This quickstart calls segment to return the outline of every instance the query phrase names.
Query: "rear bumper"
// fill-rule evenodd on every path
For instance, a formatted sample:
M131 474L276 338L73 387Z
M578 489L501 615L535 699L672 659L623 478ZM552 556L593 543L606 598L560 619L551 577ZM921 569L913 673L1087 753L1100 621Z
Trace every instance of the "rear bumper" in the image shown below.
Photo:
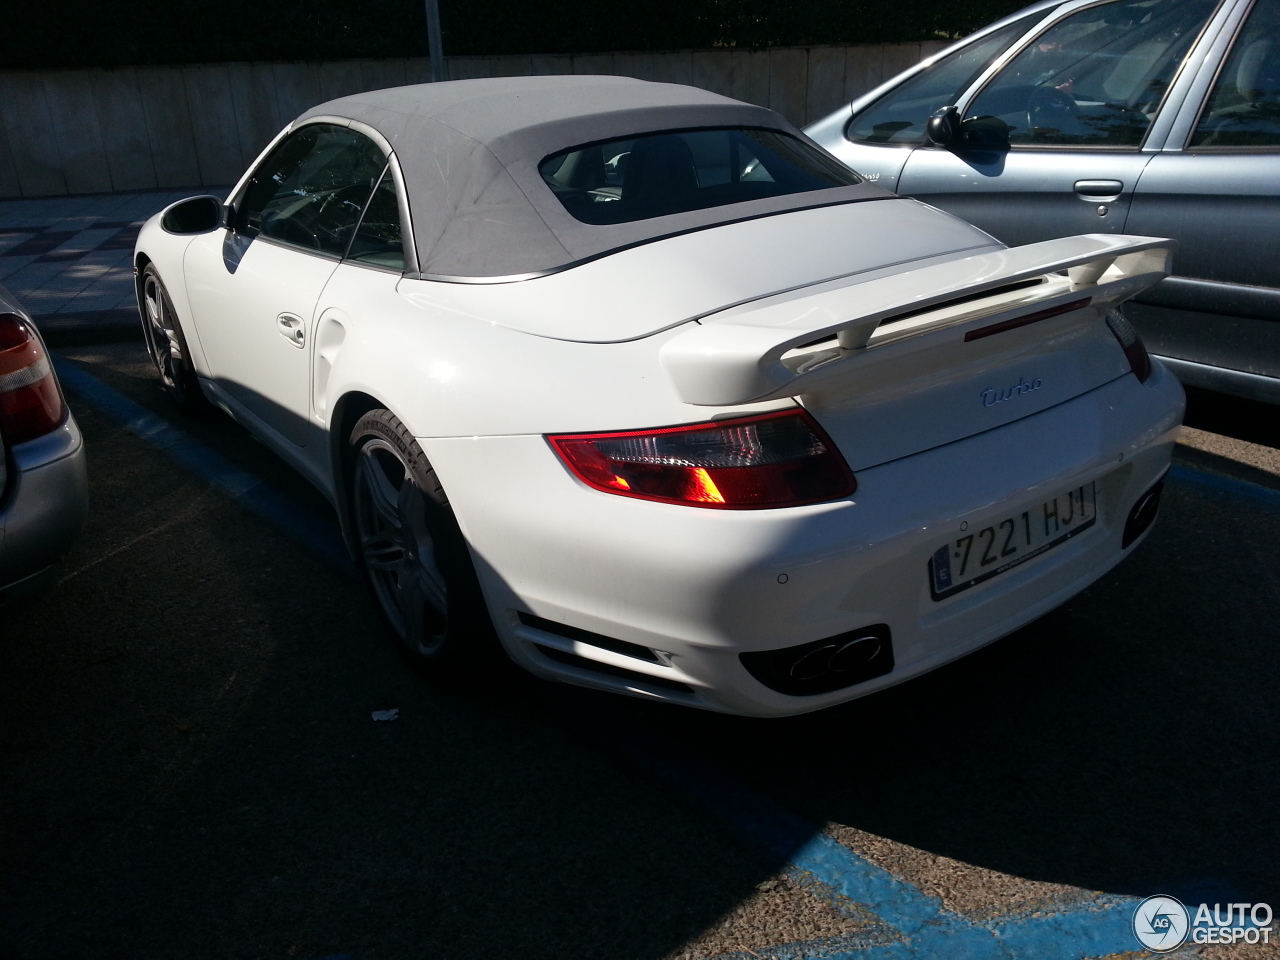
M1160 366L1145 385L1126 375L1084 396L986 433L859 472L857 494L844 500L784 510L716 511L645 502L592 491L573 479L538 436L421 441L444 483L473 551L497 629L511 657L536 674L574 683L709 709L758 716L782 716L820 709L916 676L1005 635L1069 599L1124 558L1121 537L1130 508L1167 468L1182 413L1182 391L1174 377ZM931 598L927 576L928 558L965 525L977 529L1075 487L1097 481L1100 513L1093 528L999 576L939 602ZM895 667L888 675L815 696L791 696L768 689L745 669L738 654L800 645L873 625L886 623L892 632ZM575 630L623 642L610 650ZM572 629L547 630L528 615Z
M38 587L79 534L87 514L88 492L84 441L74 418L69 413L66 422L51 434L14 447L7 486L0 504L0 603Z

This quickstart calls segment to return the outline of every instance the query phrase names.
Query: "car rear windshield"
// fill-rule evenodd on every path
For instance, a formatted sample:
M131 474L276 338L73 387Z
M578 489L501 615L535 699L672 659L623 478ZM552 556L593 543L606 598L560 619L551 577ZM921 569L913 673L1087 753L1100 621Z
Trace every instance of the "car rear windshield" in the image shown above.
M551 155L539 165L540 174L570 214L587 224L618 224L752 200L859 184L860 178L829 155L792 136L775 130L747 128L721 128L666 132L591 144Z

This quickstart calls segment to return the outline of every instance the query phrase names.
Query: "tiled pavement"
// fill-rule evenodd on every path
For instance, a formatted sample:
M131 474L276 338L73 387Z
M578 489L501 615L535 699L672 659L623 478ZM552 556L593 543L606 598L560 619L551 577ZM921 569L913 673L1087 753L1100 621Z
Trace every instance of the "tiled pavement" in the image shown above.
M140 334L132 277L131 254L138 229L147 218L170 203L191 195L227 192L205 187L185 190L106 194L86 196L0 201L0 284L9 289L35 318L46 337L55 342L71 337L110 338Z

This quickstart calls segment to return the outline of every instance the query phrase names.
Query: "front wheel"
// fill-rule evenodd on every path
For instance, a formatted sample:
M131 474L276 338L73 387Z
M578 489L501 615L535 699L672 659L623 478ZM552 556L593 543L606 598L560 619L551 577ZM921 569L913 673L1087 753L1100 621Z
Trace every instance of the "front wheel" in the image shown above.
M388 410L374 410L361 417L349 436L348 460L351 515L363 570L387 624L412 658L434 667L472 666L493 656L497 646L469 550L433 468L408 429Z
M208 408L208 402L201 391L182 328L169 296L154 265L149 265L143 270L141 304L142 320L147 347L163 388L174 404L186 413L198 413Z

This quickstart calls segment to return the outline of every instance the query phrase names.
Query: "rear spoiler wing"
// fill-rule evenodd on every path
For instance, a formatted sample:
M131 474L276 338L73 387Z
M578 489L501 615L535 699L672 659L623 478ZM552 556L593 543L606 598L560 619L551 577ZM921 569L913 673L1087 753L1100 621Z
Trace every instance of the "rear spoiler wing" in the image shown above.
M1149 237L1090 234L1046 241L952 260L807 295L802 290L754 307L749 305L703 319L698 326L670 339L660 350L660 361L684 403L723 406L797 395L812 389L821 381L851 372L849 365L890 346L943 331L956 338L977 327L1063 313L1086 306L1121 302L1166 277L1176 241Z

